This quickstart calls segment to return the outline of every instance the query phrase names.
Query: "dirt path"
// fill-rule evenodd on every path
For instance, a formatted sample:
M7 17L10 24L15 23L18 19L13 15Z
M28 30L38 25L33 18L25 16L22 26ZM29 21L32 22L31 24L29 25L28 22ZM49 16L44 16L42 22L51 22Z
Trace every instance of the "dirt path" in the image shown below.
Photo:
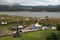
M23 29L27 29L27 30L31 29L34 24L31 24L31 25Z

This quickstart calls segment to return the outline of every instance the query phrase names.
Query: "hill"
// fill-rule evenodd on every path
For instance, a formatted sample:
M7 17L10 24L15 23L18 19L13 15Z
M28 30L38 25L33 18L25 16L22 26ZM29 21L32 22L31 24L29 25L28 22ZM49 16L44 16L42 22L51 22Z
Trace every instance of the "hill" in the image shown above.
M55 12L60 12L60 5L52 6L53 5L43 6L24 6L17 4L13 4L15 5L0 5L0 11L42 11Z

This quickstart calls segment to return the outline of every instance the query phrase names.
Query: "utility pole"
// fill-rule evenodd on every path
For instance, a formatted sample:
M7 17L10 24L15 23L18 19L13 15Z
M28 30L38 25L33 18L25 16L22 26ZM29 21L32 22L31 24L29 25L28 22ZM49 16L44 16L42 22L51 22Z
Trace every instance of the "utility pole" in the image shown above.
M19 28L18 30L19 19L17 15L16 18L17 23L16 28L16 34L15 32L14 37L20 37Z

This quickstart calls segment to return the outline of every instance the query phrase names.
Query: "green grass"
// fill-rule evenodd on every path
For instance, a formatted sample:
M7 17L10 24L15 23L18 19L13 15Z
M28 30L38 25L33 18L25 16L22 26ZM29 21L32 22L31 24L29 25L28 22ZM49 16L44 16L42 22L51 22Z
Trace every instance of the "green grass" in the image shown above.
M12 36L0 37L0 40L45 40L46 36L51 35L52 32L57 32L58 34L58 31L37 31L35 32L28 33L22 34L21 33L21 37L17 38L15 38ZM59 33L60 33L60 32L59 31Z
M13 27L17 24L9 24L7 25L0 25L0 29L5 29L3 28L10 29L12 27Z
M27 26L31 25L31 20L30 22L28 21L24 21L25 23L24 25L21 20L19 24L17 22L13 23L9 23L6 25L1 25L0 23L0 29L5 29L3 28L9 29L17 25L22 25L27 27Z

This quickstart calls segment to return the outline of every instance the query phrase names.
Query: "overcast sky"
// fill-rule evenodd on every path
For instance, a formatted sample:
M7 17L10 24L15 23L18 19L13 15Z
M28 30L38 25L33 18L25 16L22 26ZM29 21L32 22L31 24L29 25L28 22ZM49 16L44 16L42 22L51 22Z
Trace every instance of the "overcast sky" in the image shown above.
M22 5L30 6L34 6L45 5L45 6L50 5L60 5L60 0L0 0L0 4L4 5L2 4L7 5L11 5L15 3Z

